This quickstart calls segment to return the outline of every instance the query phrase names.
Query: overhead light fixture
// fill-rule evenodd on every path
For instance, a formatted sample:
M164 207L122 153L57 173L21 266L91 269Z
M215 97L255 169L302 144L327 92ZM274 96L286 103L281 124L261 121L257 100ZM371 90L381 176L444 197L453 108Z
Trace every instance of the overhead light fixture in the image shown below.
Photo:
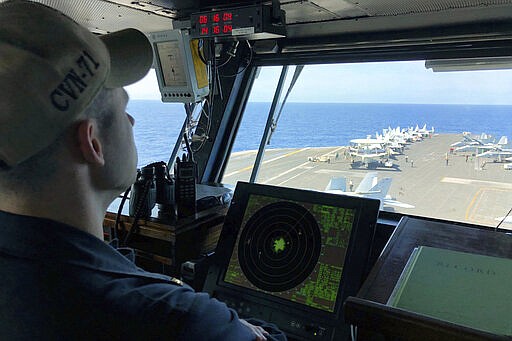
M512 57L505 56L505 57L470 58L450 59L443 59L425 60L425 68L430 69L434 72L468 71L487 70L512 69Z

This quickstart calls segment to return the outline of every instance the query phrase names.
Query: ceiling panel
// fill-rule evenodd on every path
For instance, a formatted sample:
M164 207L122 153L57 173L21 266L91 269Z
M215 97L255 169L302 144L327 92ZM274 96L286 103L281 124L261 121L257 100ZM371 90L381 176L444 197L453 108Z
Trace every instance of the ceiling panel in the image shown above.
M386 30L401 29L406 25L407 27L436 25L441 21L432 19L441 16L443 24L451 22L474 22L482 19L484 11L486 20L501 20L512 17L512 0L280 0L281 8L286 11L287 24L290 24L289 32L295 32L300 36L308 35L309 23L315 26L313 35L323 35L328 25L334 33L344 29L348 25L353 25L355 30L377 29L371 24L369 28L367 19L391 19L385 25ZM172 29L172 19L187 19L188 13L200 10L199 4L213 4L237 6L259 1L257 0L130 0L32 0L43 3L60 10L91 30L95 32L103 33L129 27L135 27L146 33ZM266 0L262 2L269 5L273 2ZM303 30L296 27L305 24ZM327 24L315 25L320 22Z
M336 14L340 18L349 18L366 16L370 15L355 2L336 0L312 0L312 4L313 3L331 12Z
M355 5L346 1L336 0L317 0L313 1L298 1L282 2L281 7L286 13L286 22L289 24L324 21L346 18L352 18L356 17L367 16L367 13Z
M286 23L289 24L308 22L324 21L329 20L337 19L338 17L336 14L324 9L309 2L305 3L296 3L292 3L284 4L280 7L286 12Z
M473 8L481 8L506 5L512 5L512 0L346 0L360 7L372 16L392 16L419 13L440 12L454 9Z
M133 2L123 0L116 3L104 1L90 0L71 1L69 0L34 0L59 10L90 30L97 33L105 33L131 27L136 28L146 33L159 31L168 29L172 29L172 14L160 7L149 10L142 7L143 11L122 4L122 2Z

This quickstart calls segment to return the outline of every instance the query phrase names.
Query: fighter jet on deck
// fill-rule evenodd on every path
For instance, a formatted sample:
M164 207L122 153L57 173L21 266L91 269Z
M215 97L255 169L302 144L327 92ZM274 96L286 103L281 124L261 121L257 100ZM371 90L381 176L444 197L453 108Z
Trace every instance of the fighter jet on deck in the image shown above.
M324 191L329 193L340 194L362 197L372 198L380 200L380 209L386 206L393 206L403 208L414 208L415 206L392 199L390 195L387 194L391 185L392 178L386 177L379 180L377 172L368 172L355 190L350 189L352 186L350 180L347 189L347 179L344 177L332 177Z

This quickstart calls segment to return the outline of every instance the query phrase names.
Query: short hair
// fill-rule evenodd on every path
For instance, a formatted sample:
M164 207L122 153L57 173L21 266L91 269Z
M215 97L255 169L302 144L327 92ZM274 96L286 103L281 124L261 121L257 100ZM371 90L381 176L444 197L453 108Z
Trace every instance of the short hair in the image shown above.
M58 161L58 151L65 145L67 136L70 129L76 128L76 122L74 122L58 136L54 142L39 152L14 167L8 167L4 162L0 163L0 188L14 190L24 188L33 191L37 191L41 189L41 185L45 183L47 179L55 173L60 165ZM81 115L78 121L88 118L96 119L102 138L107 136L106 132L112 124L114 115L112 101L113 89L108 89L103 87L101 89Z

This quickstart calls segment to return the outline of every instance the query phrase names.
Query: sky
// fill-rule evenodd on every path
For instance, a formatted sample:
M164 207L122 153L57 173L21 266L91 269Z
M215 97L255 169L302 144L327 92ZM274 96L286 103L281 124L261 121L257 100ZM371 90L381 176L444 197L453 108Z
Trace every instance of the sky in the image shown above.
M405 62L388 62L318 65L306 65L287 101L292 102L377 103L411 103L454 104L495 104L512 105L512 70L504 70L461 72L433 72L425 67L424 61L409 61ZM271 102L282 67L263 67L255 82L249 101L258 102ZM160 96L155 71L151 70L144 79L126 88L132 99L149 99L160 100ZM293 75L294 67L290 67L286 80L288 84Z

